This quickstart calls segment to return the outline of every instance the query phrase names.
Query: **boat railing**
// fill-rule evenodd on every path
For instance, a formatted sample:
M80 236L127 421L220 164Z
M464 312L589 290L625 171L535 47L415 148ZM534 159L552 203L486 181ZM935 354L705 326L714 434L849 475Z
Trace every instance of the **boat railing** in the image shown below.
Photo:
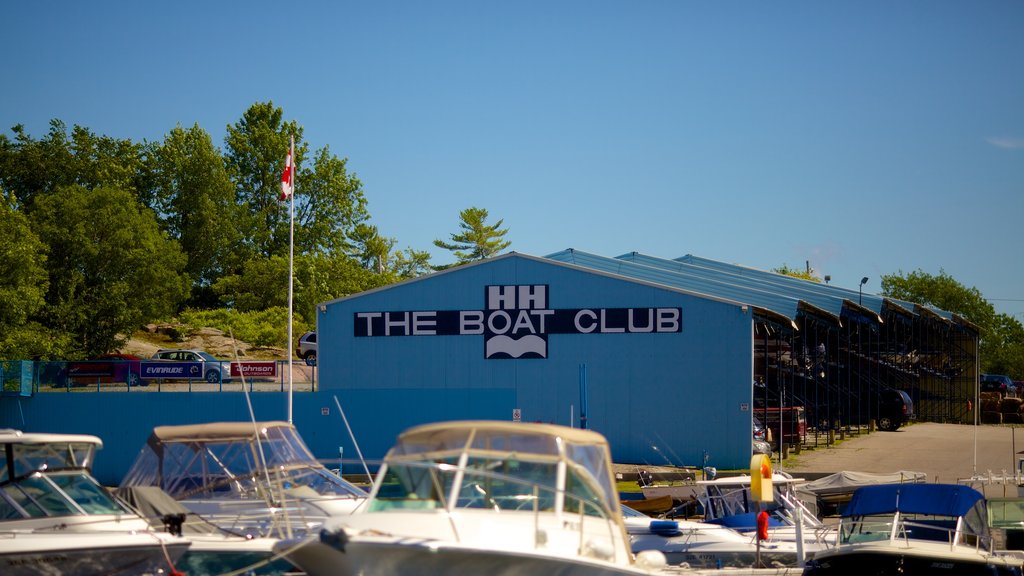
M397 510L433 511L446 513L454 541L463 541L460 529L472 527L470 517L459 513L468 510L485 510L498 514L531 513L532 517L534 546L537 550L548 545L543 528L544 520L555 515L563 521L578 524L577 555L609 559L615 555L615 550L595 548L586 536L593 536L592 528L607 532L609 542L623 541L621 519L609 510L602 496L578 479L573 485L579 492L556 487L547 482L551 476L531 477L530 473L551 463L526 463L520 459L517 463L522 475L499 472L482 467L460 466L442 462L406 461L388 463L388 474L378 480L378 485L368 507L369 512ZM402 487L389 486L398 476L411 483Z
M948 544L951 549L957 546L969 546L981 551L988 551L988 544L984 538L972 533L966 533L958 530L955 519L916 520L900 518L896 520L889 519L869 520L855 520L848 524L842 524L839 529L840 536L837 542L837 546L875 541L885 541L900 542L909 547L912 541L928 541Z

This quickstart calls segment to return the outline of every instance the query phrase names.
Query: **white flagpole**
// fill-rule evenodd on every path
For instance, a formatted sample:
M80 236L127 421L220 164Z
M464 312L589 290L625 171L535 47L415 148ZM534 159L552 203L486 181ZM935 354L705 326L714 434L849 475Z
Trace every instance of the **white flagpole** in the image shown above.
M294 245L294 205L297 165L294 147L294 134L290 136L291 175L291 182L292 188L290 196L289 212L290 224L289 253L288 307L288 391L287 420L289 424L293 424L293 300L293 267Z

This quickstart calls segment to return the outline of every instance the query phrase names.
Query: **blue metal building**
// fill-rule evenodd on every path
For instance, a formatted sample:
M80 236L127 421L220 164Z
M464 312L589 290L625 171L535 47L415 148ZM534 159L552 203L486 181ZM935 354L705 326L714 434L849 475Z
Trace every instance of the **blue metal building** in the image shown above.
M389 438L411 424L451 418L485 418L547 422L592 428L608 436L615 459L623 462L698 465L705 462L725 469L749 466L751 439L752 310L744 303L542 258L513 253L320 305L317 318L322 387L360 395L365 412L350 419L372 420L374 432Z

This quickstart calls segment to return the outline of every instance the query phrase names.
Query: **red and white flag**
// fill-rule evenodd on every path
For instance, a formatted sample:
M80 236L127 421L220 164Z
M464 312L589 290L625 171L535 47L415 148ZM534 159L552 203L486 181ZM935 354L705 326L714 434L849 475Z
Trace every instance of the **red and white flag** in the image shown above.
M281 193L280 200L285 201L293 194L294 188L294 164L293 143L291 148L289 150L286 159L286 164L281 177Z

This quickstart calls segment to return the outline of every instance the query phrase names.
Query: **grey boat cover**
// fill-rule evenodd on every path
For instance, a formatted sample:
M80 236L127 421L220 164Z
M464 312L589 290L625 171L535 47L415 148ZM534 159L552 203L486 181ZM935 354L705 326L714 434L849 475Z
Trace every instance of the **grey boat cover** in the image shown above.
M863 486L881 484L918 483L923 483L927 480L925 472L900 471L892 473L871 473L848 471L842 471L821 478L817 480L799 485L796 489L802 500L805 495L813 497L850 493Z
M165 492L161 488L153 486L131 486L116 489L115 494L134 509L156 529L163 529L167 527L166 516L178 515L182 518L181 531L183 535L229 534L223 530L193 513Z

